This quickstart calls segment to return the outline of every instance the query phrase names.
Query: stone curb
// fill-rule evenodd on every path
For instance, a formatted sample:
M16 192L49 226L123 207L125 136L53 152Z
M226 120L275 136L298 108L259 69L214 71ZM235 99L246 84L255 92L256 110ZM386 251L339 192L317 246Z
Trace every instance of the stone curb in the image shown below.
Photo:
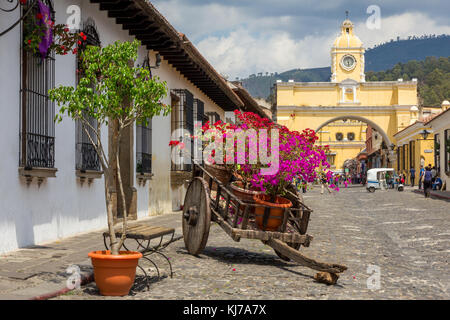
M74 290L75 289L70 289L66 287L64 288L54 292L41 295L28 299L30 300L46 300L60 296ZM81 275L81 281L80 285L83 286L90 283L94 281L94 273L92 272L93 273Z
M432 192L430 192L430 196L433 197L440 198L438 199L450 200L450 197L448 197L444 195L437 194ZM414 193L421 194L423 195L424 193L424 191L422 190L413 190Z

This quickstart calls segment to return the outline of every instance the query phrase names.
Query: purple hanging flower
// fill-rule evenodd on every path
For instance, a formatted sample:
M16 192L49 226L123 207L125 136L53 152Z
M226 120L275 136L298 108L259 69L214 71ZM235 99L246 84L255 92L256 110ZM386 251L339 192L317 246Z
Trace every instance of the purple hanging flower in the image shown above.
M41 2L41 0L38 0L38 3L40 14L42 18L38 21L38 25L40 26L44 25L44 34L41 41L39 45L39 50L41 54L42 60L43 58L44 60L47 55L49 49L53 41L52 29L50 25L51 23L51 12L50 8Z

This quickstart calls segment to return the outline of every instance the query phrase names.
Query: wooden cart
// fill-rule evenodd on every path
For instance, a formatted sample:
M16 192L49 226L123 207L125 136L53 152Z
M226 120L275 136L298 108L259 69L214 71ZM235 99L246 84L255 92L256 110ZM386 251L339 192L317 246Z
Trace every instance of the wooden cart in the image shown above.
M226 185L222 183L202 166L194 162L193 167L193 176L186 193L183 209L182 221L184 242L189 253L193 255L199 255L205 247L208 239L211 222L216 222L234 241L239 242L241 238L258 239L273 248L278 256L285 261L291 260L301 265L320 271L315 277L317 281L333 284L337 281L339 274L346 270L347 266L320 262L305 256L299 252L300 246L309 247L313 237L306 233L312 210L304 204L296 189L292 187L287 192L289 200L293 203L293 208L285 209L282 224L278 232L260 230L256 225L252 214L255 204L242 201L233 194ZM265 222L270 212L265 210Z

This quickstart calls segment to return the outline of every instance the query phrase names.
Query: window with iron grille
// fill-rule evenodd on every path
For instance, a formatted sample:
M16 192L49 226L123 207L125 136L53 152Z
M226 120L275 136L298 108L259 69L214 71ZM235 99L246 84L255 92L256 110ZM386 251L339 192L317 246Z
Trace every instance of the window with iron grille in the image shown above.
M204 110L204 104L201 100L197 99L194 99L194 117L197 122L196 126L201 124L202 126L209 120L207 116L205 115ZM194 150L196 146L197 147L197 151L194 155L194 159L198 160L202 159L202 155L206 142L201 142L203 141L199 138L198 140L193 142L194 144ZM199 161L197 162L203 163L203 161Z
M439 134L435 134L434 137L434 161L436 169L439 173L440 165L440 148L441 150L440 141L440 136Z
M101 166L99 158L95 148L89 136L95 141L98 138L95 131L98 127L98 122L94 117L87 115L84 117L90 125L83 124L81 120L76 120L76 169L83 171L101 171ZM92 19L88 19L84 24L83 29L83 33L86 35L87 39L82 45L78 47L78 54L77 73L78 81L83 77L83 69L81 59L81 55L88 45L101 47L101 45L98 33L96 28L95 23Z
M441 148L445 148L443 149L445 161L445 172L450 172L450 129L448 129L444 131L444 146Z
M152 172L152 120L148 118L147 124L141 123L137 123L136 128L136 164L136 171L143 174Z
M221 120L220 117L220 115L216 112L208 112L207 114L209 122L212 124L216 123L217 121Z
M194 132L194 99L192 93L186 89L172 89L171 94L177 99L172 99L171 127L172 131L179 130L180 134L176 137L173 137L173 139L186 143L188 139L190 139L191 145L191 150L188 150L192 156L193 150L193 146L192 139L189 137L192 136ZM178 164L172 163L172 171L191 171L193 165L186 163ZM185 136L183 137L180 129L184 129L184 132L189 132L189 136ZM185 158L185 154L186 150L180 150L179 151L181 156Z
M54 88L55 84L55 60L53 52L48 52L47 56L42 58L40 54L35 54L30 51L23 48L23 44L27 27L36 23L36 16L39 11L37 2L33 2L32 12L25 18L22 24L21 67L21 108L20 115L21 119L20 124L20 156L19 165L25 169L40 168L54 168L55 164L55 107L53 102L49 98L48 91ZM50 8L51 14L51 19L54 20L55 14L52 1L48 0L41 1ZM30 9L27 4L22 7L22 14Z

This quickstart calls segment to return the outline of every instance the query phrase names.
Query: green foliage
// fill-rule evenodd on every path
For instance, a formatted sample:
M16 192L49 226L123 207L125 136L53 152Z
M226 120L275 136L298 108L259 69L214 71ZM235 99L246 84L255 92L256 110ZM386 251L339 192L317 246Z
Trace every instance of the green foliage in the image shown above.
M139 41L130 42L116 42L106 47L88 46L83 52L81 58L81 71L82 76L77 87L61 86L49 91L50 99L57 102L61 107L56 117L57 122L63 121L61 117L65 114L74 119L81 119L89 116L97 119L99 124L108 124L108 120L119 120L120 124L124 127L136 121L146 124L153 116L161 114L168 115L170 111L170 107L162 103L161 99L167 95L167 88L166 83L151 79L149 70L133 66L138 56Z
M419 61L413 60L406 63L399 63L392 69L386 71L374 72L367 72L366 77L367 81L394 81L402 77L405 82L413 78L417 78L420 101L422 106L436 106L441 105L442 101L450 99L450 57L443 57L439 58L433 57L428 57L423 61Z

